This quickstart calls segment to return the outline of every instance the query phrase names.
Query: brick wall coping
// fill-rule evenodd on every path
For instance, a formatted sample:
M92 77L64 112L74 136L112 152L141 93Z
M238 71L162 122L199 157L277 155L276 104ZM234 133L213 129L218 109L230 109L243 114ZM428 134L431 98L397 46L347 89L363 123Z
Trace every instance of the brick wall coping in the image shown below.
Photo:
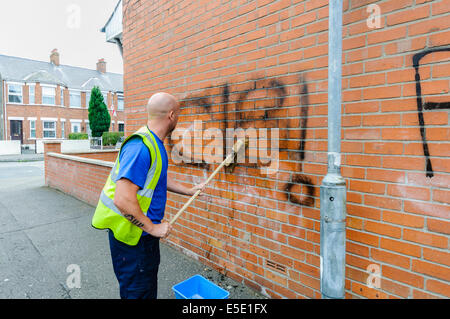
M102 166L109 167L113 168L114 164L113 162L112 162L94 159L85 158L72 155L61 154L59 153L50 152L46 154L49 156L70 160L85 163Z
M72 155L77 154L88 154L93 153L91 154L98 153L102 153L117 152L120 150L118 149L108 149L104 150L92 150L80 151L64 152L64 154L68 154Z

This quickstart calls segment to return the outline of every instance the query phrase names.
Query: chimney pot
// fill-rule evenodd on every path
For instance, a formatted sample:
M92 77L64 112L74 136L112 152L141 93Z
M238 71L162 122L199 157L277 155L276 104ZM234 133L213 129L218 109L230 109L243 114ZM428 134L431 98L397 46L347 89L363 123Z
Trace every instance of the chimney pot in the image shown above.
M97 71L101 72L102 73L106 73L106 63L104 59L105 58L102 58L98 60L97 65Z
M58 66L60 65L60 57L57 49L56 48L51 51L50 60L50 62L55 65Z

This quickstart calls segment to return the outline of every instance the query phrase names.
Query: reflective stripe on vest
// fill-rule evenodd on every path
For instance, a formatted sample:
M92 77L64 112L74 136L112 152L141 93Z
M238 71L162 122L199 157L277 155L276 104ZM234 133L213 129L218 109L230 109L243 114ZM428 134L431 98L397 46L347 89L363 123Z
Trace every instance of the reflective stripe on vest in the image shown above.
M147 127L143 127L136 132L128 137L123 143L119 152L115 163L100 195L100 198L95 213L92 220L92 226L99 229L108 229L112 230L116 239L130 245L136 245L140 238L142 233L142 229L134 225L125 218L114 204L114 198L116 187L115 179L117 178L120 167L120 155L124 145L128 142L131 137L136 136L140 136L147 147L148 147L151 159L151 164L147 174L146 180L143 188L137 192L137 198L144 216L149 209L155 188L159 180L162 168L161 155L154 136L148 131Z

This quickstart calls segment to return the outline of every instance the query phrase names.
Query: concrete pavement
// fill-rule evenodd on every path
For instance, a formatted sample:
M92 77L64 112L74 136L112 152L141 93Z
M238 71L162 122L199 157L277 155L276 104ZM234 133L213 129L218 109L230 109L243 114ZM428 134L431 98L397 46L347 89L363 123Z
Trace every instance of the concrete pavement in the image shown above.
M110 298L114 299L119 297L118 285L112 269L107 236L106 232L93 229L90 224L94 208L87 204L53 189L44 186L44 161L34 162L0 162L0 298L50 298L54 299L67 298L97 299ZM253 290L224 276L176 250L165 243L161 243L161 263L159 273L158 298L173 299L172 286L196 274L200 274L229 291L231 299L251 299L264 297Z

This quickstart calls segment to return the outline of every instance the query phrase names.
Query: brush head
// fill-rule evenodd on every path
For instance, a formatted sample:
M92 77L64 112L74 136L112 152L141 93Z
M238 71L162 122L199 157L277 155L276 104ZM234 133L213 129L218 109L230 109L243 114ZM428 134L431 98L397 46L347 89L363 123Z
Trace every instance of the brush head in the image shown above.
M233 149L233 153L238 153L241 148L245 145L245 141L242 139L239 140L234 144Z
M225 165L228 166L233 162L241 148L245 145L246 145L246 143L244 139L239 139L234 145L232 149L232 152L226 157L225 161Z

